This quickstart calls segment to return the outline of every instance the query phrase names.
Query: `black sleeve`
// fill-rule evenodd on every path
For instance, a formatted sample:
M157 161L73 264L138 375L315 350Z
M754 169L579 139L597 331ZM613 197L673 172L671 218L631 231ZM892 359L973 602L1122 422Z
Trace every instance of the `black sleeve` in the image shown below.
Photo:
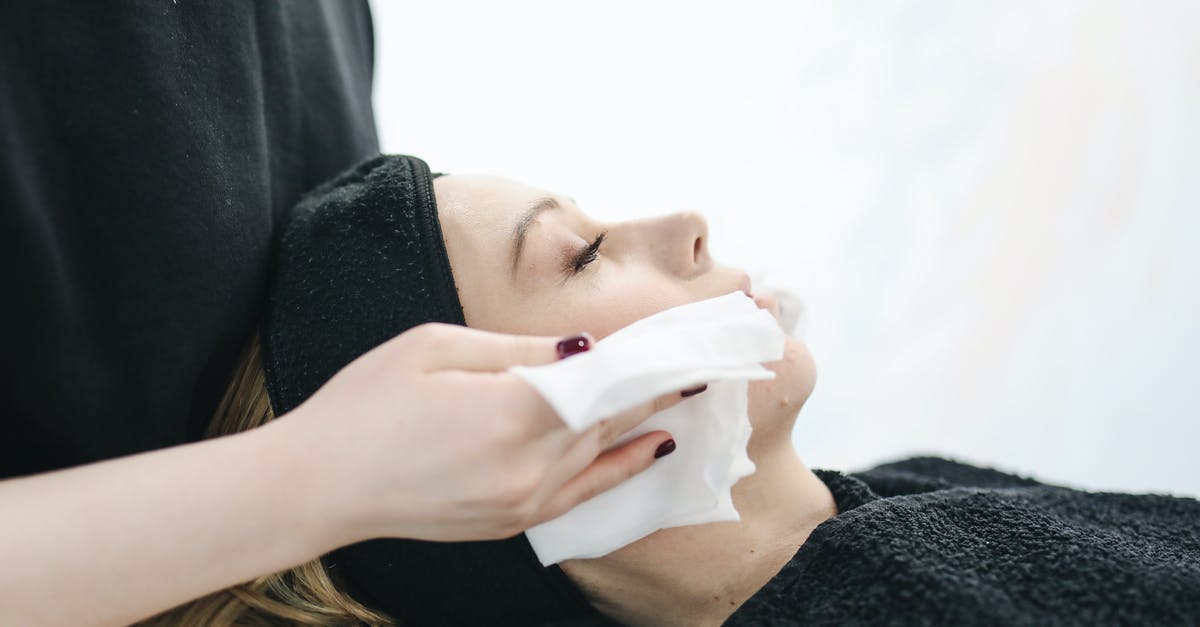
M14 476L167 446L199 437L214 410L240 346L257 321L273 227L304 190L378 150L371 100L373 43L367 2L235 2L171 1L100 3L29 0L0 3L0 272L5 290L0 340L5 352L0 380L0 477Z
M884 497L927 492L958 487L997 488L1043 485L1034 479L1007 473L991 468L979 467L948 459L932 456L918 456L879 465L871 469L852 474L868 484L873 491Z

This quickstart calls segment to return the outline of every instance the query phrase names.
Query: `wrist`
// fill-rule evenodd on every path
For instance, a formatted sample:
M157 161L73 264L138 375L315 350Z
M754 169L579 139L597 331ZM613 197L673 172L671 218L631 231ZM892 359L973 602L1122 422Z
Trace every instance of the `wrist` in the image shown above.
M355 517L338 476L338 455L330 449L330 442L321 440L298 410L244 434L254 441L248 443L262 464L265 497L276 509L273 517L280 522L280 533L291 537L302 545L305 553L313 557L357 541L351 523Z

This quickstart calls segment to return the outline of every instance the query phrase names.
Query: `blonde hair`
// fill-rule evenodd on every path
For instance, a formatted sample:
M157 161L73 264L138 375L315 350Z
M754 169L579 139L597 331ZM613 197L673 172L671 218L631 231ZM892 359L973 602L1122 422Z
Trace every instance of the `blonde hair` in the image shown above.
M288 570L264 576L210 594L161 613L136 624L145 627L208 627L212 626L247 627L274 627L286 625L304 625L338 627L358 625L391 626L397 624L386 616L364 606L339 589L319 557ZM256 332L247 344L206 436L212 438L235 433L261 426L275 417L266 391L260 344Z

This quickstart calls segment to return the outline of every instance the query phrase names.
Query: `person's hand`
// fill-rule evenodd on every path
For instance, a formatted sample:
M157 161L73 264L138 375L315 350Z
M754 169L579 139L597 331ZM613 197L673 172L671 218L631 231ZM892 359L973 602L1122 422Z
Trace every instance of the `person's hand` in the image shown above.
M333 515L347 542L376 537L400 537L444 541L504 538L551 519L649 467L657 457L674 450L670 434L655 430L607 452L616 439L651 415L681 400L676 392L604 420L582 433L572 432L534 390L507 370L510 366L546 364L590 344L587 336L566 339L500 335L451 325L429 324L407 331L349 364L295 411L275 422L301 457L296 461L313 492L315 515Z

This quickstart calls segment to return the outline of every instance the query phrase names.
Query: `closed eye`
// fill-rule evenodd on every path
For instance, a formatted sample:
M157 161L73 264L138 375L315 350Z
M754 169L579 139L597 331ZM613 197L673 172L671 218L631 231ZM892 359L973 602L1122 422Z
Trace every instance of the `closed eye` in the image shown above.
M575 274L582 272L588 265L595 261L598 257L601 246L606 236L606 232L601 232L592 243L578 252L571 258L569 270Z

